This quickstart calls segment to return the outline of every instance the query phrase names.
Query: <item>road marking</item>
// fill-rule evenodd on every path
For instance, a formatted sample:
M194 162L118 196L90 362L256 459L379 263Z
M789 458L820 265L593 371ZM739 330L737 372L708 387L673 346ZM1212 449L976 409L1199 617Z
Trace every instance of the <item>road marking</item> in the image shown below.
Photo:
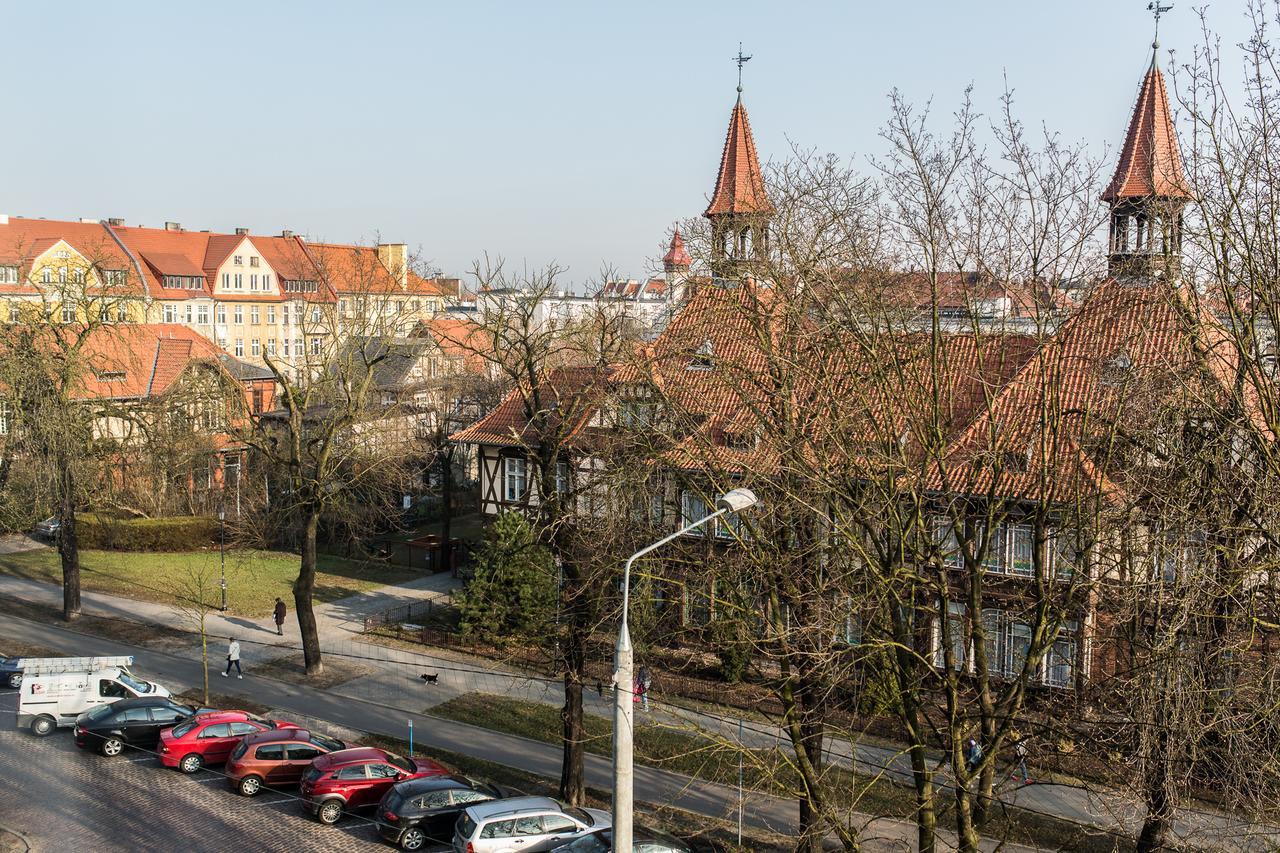
M293 801L293 798L285 797L280 799L274 800L261 801L260 804L264 806L269 805L284 803Z
M199 778L191 780L198 783L209 782L226 782L225 778L218 776L211 776L209 777Z
M153 756L142 756L144 757L126 759L132 763L137 763L155 760Z

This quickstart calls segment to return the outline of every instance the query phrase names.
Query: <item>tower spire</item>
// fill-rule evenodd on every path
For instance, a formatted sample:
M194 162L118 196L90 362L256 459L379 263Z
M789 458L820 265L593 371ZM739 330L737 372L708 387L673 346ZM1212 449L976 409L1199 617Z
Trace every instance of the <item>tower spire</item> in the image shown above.
M1158 41L1153 43L1153 61L1142 82L1114 174L1101 198L1111 206L1111 235L1109 266L1114 275L1152 276L1175 273L1181 244L1182 211L1191 196L1183 168L1163 77L1155 59ZM1149 7L1158 17L1170 8L1154 2Z
M764 179L739 84L737 101L732 109L714 192L704 214L712 223L712 274L724 278L733 278L747 271L746 264L763 258L768 243L768 221L775 210L766 193ZM736 60L740 66L751 58L740 52Z
M742 51L742 42L740 42L737 56L732 58L736 63L738 71L738 78L737 91L739 100L741 100L741 95L743 91L742 78L742 71L743 67L752 57L752 55L744 55Z

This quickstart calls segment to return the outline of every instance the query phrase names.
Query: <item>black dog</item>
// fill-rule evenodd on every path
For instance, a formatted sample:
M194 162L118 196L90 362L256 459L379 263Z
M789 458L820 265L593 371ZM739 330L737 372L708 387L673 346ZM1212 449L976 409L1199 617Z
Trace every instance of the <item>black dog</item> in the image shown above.
M436 684L438 681L438 673L431 673L429 674L425 673L420 676L425 684Z

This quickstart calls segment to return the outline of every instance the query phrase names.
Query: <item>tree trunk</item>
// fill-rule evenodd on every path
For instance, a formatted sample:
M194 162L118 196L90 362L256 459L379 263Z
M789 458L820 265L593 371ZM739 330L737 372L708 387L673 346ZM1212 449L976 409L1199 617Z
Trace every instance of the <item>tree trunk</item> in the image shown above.
M582 675L585 659L583 637L579 639L580 632L571 628L566 651L566 669L564 679L565 700L562 711L563 733L563 749L562 772L559 793L560 798L573 805L583 805L585 795L583 697Z
M294 584L294 594L295 608L302 639L305 668L307 676L317 675L323 671L318 630L313 607L316 567L316 542L320 511L313 509L307 512L301 545L300 572Z
M1148 784L1146 793L1147 809L1142 829L1136 844L1137 853L1150 853L1167 849L1172 812L1170 800L1163 781L1162 773Z
M81 614L81 585L78 537L76 526L76 482L68 460L60 453L58 457L60 486L58 548L63 575L63 618L67 621L78 619Z
M958 850L962 853L979 853L979 836L974 822L972 793L962 784L957 780L956 791L956 828L958 840Z

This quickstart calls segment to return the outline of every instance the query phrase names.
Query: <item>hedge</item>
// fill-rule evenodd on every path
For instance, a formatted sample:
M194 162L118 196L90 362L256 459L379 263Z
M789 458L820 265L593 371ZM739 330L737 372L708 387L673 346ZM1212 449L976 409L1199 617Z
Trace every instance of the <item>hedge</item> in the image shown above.
M217 541L218 519L206 517L182 517L143 519L116 519L84 514L76 519L79 546L86 549L129 551L186 551L202 548Z

